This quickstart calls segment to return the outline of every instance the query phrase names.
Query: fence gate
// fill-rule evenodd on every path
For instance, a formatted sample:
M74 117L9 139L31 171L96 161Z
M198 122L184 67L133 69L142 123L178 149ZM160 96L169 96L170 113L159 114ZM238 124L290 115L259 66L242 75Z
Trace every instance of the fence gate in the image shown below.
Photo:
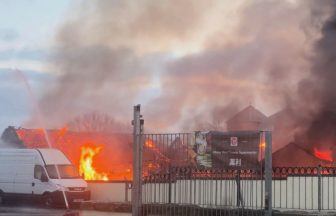
M142 134L140 129L138 133L134 133L134 140L140 142L133 145L139 149L139 155L134 157L134 164L139 163L138 170L134 170L133 196L133 215L237 215L271 215L271 180L272 176L271 165L271 137L269 132L250 131L230 132L209 131L205 132L162 134ZM134 119L134 128L139 121L139 129L142 121ZM136 106L137 110L140 114L140 106Z

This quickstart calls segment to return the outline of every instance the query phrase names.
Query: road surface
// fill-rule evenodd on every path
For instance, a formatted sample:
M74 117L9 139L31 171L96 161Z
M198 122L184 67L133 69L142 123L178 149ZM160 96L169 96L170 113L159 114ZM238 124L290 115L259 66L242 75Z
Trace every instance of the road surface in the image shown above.
M69 211L62 209L54 209L46 208L35 206L6 206L0 205L0 215L3 216L56 216L61 216L65 215L74 216L129 216L132 214L130 213L124 213L104 212L97 211L83 210L69 210ZM72 213L74 214L69 214Z

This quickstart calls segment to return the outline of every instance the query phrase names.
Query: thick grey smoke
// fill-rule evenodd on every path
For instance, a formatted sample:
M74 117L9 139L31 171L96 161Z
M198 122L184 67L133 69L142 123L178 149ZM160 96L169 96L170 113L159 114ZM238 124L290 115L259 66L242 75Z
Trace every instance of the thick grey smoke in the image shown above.
M142 103L146 120L146 128L164 131L175 130L193 130L211 128L225 128L224 121L238 110L250 103L269 115L286 107L294 116L292 126L302 127L295 119L311 121L311 110L316 111L315 105L309 106L304 105L308 99L304 94L311 95L304 85L314 81L316 76L309 72L310 62L317 60L311 58L312 42L319 36L318 30L329 12L322 7L309 1L285 1L271 0L243 1L236 3L232 1L199 1L185 0L176 2L148 0L138 1L120 1L99 0L80 2L76 4L56 37L57 50L53 59L53 68L58 74L57 83L48 84L48 90L40 102L42 108L51 126L60 126L72 118L88 111L97 110L106 113L120 121L128 123L131 118L132 104ZM298 107L304 108L302 116L295 116ZM327 94L329 90L322 90L320 95ZM318 70L318 66L314 66L312 70ZM316 51L317 57L321 51Z
M223 33L224 25L207 40L206 45L201 52L185 56L168 62L166 70L161 79L163 91L162 95L153 101L149 109L149 115L158 116L163 113L158 120L157 126L164 123L188 130L202 129L200 122L206 123L210 121L210 125L221 125L228 118L247 105L251 104L270 114L287 106L287 101L295 95L297 83L308 74L308 62L305 55L311 44L314 34L309 38L306 36L304 23L309 17L309 4L300 1L294 4L286 1L253 1L244 5L239 15L239 22L232 34L232 38L225 38ZM182 124L175 124L182 118Z
M118 121L130 124L132 106L139 101L143 103L143 98L151 94L155 94L152 82L163 67L162 63L167 57L166 49L175 44L191 38L194 30L198 28L202 18L206 15L203 10L208 11L211 6L211 2L206 1L198 3L190 0L181 1L178 5L171 1L114 1L105 0L101 1L84 1L74 5L74 9L59 31L56 38L57 49L52 60L52 67L57 74L56 83L48 83L46 87L47 90L40 102L41 109L45 116L48 127L58 127L75 117L87 112L100 111L107 113ZM184 11L188 7L188 12Z
M305 122L307 126L304 132L306 144L317 146L319 149L328 150L327 148L336 148L336 85L335 87L336 79L336 1L324 1L324 11L328 12L329 16L326 21L322 22L321 37L314 43L313 50L313 54L311 58L312 66L311 64L310 76L303 80L299 84L299 95L307 104L310 109L309 115ZM319 6L314 5L316 9Z
M8 143L4 141L1 139L0 140L0 148L20 148L20 147L14 144Z

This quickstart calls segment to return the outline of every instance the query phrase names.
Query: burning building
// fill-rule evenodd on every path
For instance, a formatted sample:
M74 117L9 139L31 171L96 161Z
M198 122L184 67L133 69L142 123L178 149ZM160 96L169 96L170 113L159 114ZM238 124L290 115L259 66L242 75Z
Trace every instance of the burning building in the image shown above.
M65 127L60 129L45 130L52 147L60 149L70 160L74 165L78 167L79 173L87 180L100 180L104 181L113 180L132 180L132 135L123 133L113 133L94 131L95 132L71 131ZM144 156L147 160L144 165L144 171L154 170L161 167L169 165L177 166L190 165L190 158L194 157L191 153L187 140L183 137L176 136L171 139L168 146L164 140L156 140L155 137L147 137L144 143ZM4 130L1 138L4 142L8 143L15 148L49 148L43 129L35 129L17 128L10 126Z
M53 148L57 148L64 152L73 164L77 166L81 175L87 180L127 180L131 179L132 153L132 140L130 134L118 134L103 132L76 132L67 130L67 128L63 128L58 130L46 130L50 142ZM23 148L47 148L48 144L46 140L42 129L33 129L17 128L10 126L2 133L1 139L14 147Z
M332 148L326 149L321 147L320 145L308 143L309 141L303 139L295 134L299 133L295 129L294 122L290 114L287 110L282 110L268 117L260 111L252 106L250 105L236 114L226 122L228 131L237 131L260 130L271 130L273 138L272 140L273 150L273 166L278 167L314 167L319 165L328 166L334 165L336 149Z
M291 143L273 153L273 162L272 162L274 167L317 167L318 165L325 166L332 166L333 164L333 160L329 155L328 157L328 153L318 151L317 149L313 150L305 149L298 145L292 142Z
M6 142L17 148L44 148L49 147L44 134L47 133L51 146L59 149L64 152L73 164L77 166L80 173L87 180L132 180L132 135L125 133L110 133L106 131L76 131L65 128L49 130L35 129L17 128L10 126L2 134L1 139ZM268 117L257 109L250 105L235 115L227 121L227 131L248 131L273 130L273 162L274 166L281 167L295 166L304 167L321 165L326 166L332 166L335 159L335 149L322 149L317 146L311 145L304 145L304 140L294 140L295 131L291 131L290 119L283 116L288 112L282 111ZM166 166L194 166L196 163L195 152L192 148L194 139L189 139L187 135L179 134L178 135L169 137L169 140L162 140L155 136L148 135L144 141L144 149L143 153L146 160L144 164L144 172L154 170Z

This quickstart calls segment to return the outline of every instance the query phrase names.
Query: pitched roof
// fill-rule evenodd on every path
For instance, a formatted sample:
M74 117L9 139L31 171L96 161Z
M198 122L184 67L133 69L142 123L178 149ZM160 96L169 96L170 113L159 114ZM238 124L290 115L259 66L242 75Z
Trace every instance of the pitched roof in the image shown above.
M227 121L228 125L231 122L247 122L245 121L254 122L262 122L266 120L267 118L267 116L262 113L262 112L255 108L251 105L250 105L239 112L229 119Z
M273 160L273 164L271 164L275 167L314 167L320 165L328 165L329 163L325 161L323 161L315 157L309 150L305 149L298 145L294 143L289 143L289 144L278 150L272 154Z

